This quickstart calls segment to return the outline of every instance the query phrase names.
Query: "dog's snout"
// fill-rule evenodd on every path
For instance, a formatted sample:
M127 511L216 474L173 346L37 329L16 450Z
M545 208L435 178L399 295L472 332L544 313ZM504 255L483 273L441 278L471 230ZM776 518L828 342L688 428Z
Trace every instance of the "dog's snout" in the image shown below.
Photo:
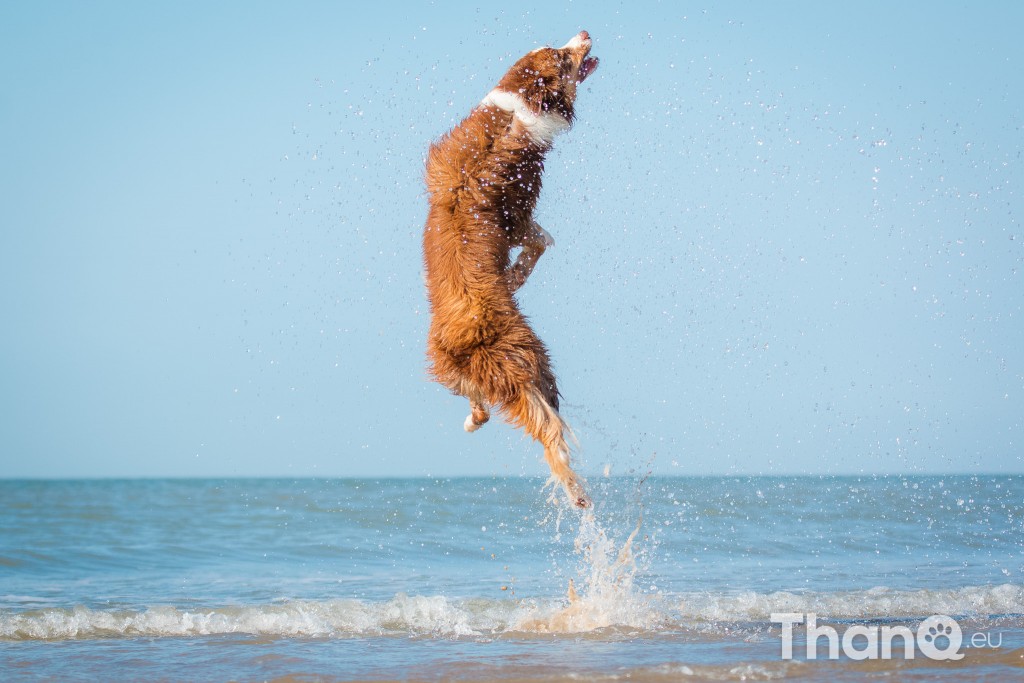
M573 37L562 49L571 49L575 50L584 47L589 48L591 41L590 35L587 31L583 30Z

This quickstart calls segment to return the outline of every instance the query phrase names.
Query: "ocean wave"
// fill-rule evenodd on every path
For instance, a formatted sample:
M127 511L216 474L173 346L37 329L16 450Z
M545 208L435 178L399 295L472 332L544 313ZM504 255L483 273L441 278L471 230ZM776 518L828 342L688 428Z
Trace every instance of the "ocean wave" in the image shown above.
M387 601L338 600L298 601L192 610L161 604L134 610L102 610L81 606L66 608L51 607L26 611L0 610L0 639L20 641L152 637L187 637L232 634L277 637L365 637L380 636L464 638L485 638L519 634L642 631L652 635L696 629L704 632L706 624L768 623L773 612L816 613L819 617L836 620L877 620L923 618L937 613L982 620L1003 619L1024 629L1024 586L1006 584L942 590L899 591L886 588L832 593L692 593L671 596L640 594L629 591L578 597L523 600L453 599L443 596L411 596L400 594Z
M72 608L50 608L20 613L0 612L0 638L17 640L128 637L179 637L224 634L242 634L293 637L333 637L400 634L415 634L454 637L484 633L504 623L503 612L513 611L515 606L497 601L453 601L441 596L413 596L399 595L389 601L369 602L354 600L298 601L258 605L227 606L211 609L183 609L172 606L153 606L138 610L98 610L79 606Z
M679 612L690 619L709 621L761 621L770 619L770 614L783 612L812 613L832 619L866 619L870 620L924 617L937 614L983 617L1024 614L1024 586L1011 584L948 589L896 590L880 586L868 590L841 592L813 592L799 593L783 591L768 593L742 592L734 594L694 593L681 596Z

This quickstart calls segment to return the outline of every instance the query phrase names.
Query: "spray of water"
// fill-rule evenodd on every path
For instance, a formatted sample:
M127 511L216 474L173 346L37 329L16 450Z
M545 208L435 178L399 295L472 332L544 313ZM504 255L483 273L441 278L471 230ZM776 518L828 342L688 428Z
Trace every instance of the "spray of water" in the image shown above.
M567 591L567 605L560 608L533 608L522 616L515 625L515 630L550 633L578 633L616 627L651 629L666 618L652 604L651 600L637 591L633 585L637 567L633 545L644 520L641 512L633 529L621 546L610 536L591 509L581 514L579 530L574 542L575 551L581 558L580 569L577 576L579 583L570 579Z

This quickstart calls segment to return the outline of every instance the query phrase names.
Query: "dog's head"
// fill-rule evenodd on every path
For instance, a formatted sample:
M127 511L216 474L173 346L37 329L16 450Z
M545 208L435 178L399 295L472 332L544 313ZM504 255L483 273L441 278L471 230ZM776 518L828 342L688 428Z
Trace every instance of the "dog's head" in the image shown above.
M536 140L549 144L554 134L570 126L575 116L574 109L578 86L598 67L598 59L589 55L592 43L587 31L582 31L561 48L542 47L534 50L519 59L509 70L484 102L515 113Z

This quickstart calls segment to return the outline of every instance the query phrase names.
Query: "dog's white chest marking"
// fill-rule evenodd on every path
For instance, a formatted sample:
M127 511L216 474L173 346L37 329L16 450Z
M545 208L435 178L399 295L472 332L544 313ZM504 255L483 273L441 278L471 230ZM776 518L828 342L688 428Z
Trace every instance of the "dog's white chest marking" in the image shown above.
M520 95L495 88L481 102L481 106L493 106L514 114L527 131L533 141L539 144L546 145L552 144L554 137L568 129L570 124L566 119L556 112L543 112L539 114L532 112Z

